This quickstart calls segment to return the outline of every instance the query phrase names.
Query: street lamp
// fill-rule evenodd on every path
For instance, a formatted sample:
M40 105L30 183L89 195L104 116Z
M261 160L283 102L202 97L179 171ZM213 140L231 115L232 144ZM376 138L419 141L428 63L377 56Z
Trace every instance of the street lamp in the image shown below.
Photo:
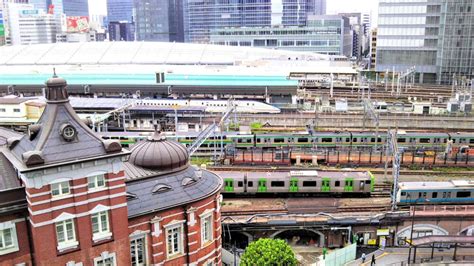
M413 209L412 221L411 225L410 236L410 241L408 257L408 264L410 263L411 253L411 251L413 244L412 245L413 239L413 235L415 216L417 202L421 200L426 202L430 201L429 200L425 198L420 197L415 200L413 205L415 205ZM407 193L407 198L410 198L411 200L411 197L409 193ZM415 260L415 253L413 259ZM410 207L412 206L410 203Z

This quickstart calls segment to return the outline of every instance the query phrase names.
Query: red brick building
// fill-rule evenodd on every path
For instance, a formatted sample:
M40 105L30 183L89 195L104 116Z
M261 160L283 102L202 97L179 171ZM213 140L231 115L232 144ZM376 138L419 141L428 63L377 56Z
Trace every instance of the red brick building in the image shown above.
M64 78L52 77L46 84L47 107L38 123L28 128L28 134L20 138L9 138L6 145L1 148L0 163L0 265L184 265L221 265L221 235L219 202L222 179L213 173L189 166L187 149L176 142L168 140L157 132L146 141L139 143L129 151L123 150L117 141L99 139L79 118L70 106Z

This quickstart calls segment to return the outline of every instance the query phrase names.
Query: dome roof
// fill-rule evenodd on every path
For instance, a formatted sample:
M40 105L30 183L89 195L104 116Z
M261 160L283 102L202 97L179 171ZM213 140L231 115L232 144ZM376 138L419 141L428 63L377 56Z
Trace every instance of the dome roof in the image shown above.
M189 157L187 149L181 144L175 141L168 140L158 132L156 130L155 133L145 141L142 141L136 144L131 150L129 162L137 166L138 166L150 169L161 170L171 170L187 165Z

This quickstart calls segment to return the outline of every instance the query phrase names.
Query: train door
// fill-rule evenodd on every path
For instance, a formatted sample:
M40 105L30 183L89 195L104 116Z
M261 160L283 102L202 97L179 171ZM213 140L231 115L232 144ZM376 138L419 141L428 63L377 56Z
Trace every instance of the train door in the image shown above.
M289 192L298 192L298 179L296 178L291 178L290 181Z
M224 179L224 191L227 192L233 192L234 190L234 184L233 179Z
M330 178L322 178L321 191L324 192L329 192L330 190Z
M258 190L256 191L261 192L267 192L267 184L266 186L267 180L263 178L264 179L259 179L258 184Z
M346 178L345 182L344 191L347 192L353 192L354 179L352 178Z

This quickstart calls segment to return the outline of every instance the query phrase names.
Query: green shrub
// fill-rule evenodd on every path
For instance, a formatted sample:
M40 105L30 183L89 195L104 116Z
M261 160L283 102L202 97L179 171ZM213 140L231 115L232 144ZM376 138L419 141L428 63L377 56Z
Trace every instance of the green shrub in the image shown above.
M241 258L241 266L268 265L297 265L298 263L296 259L293 251L289 245L283 240L277 239L260 238L256 241L254 241L246 248L244 253Z

